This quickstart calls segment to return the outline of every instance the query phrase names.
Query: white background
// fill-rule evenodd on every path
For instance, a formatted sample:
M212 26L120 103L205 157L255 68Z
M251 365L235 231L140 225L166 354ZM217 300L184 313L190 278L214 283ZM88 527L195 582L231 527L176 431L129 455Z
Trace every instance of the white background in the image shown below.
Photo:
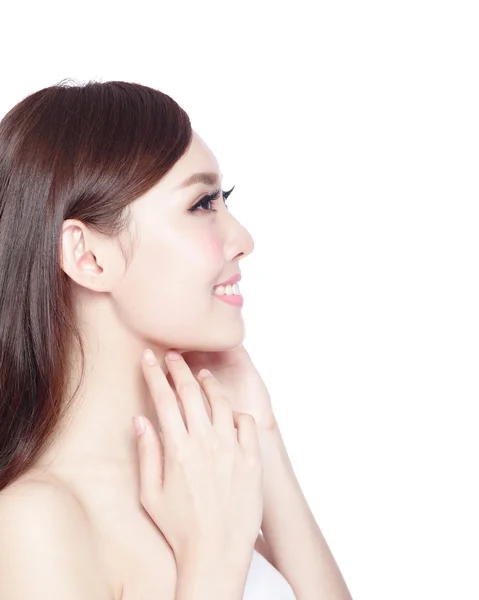
M242 262L246 345L272 393L278 419L300 483L355 600L479 599L479 519L477 415L479 342L478 293L479 25L474 2L437 0L293 2L182 2L15 3L0 9L1 115L30 93L69 77L79 81L120 79L151 85L172 96L189 114L194 127L216 153L224 175L224 189L237 185L229 201L232 211L249 229L257 243L254 253Z

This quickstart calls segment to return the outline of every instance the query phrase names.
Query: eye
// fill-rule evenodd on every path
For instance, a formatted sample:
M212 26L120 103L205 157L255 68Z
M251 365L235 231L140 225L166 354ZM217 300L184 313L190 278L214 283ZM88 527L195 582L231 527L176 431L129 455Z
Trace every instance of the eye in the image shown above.
M211 207L209 208L207 207L213 205L218 199L221 193L222 193L226 208L228 208L228 205L226 205L226 200L233 190L235 186L228 191L217 190L212 194L206 195L197 202L194 206L189 209L188 208L189 212L197 212L199 208L202 208L204 211L213 213L217 212L217 209Z

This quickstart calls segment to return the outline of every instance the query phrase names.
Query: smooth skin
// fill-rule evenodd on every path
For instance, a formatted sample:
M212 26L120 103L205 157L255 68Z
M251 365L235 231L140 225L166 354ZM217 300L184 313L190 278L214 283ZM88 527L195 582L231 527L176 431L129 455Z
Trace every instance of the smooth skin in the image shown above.
M139 440L140 478L140 500L173 549L178 566L177 598L242 598L256 538L261 525L263 511L261 454L255 420L251 415L233 412L221 385L212 374L205 370L200 371L196 379L181 355L167 353L167 361L174 385L183 407L185 419L180 413L176 396L153 354L144 362L145 376L150 388L160 424L162 443L150 421L144 419L145 429ZM205 410L204 397L210 408L210 414Z
M60 234L61 266L72 281L76 316L85 347L85 376L72 409L60 425L48 450L24 476L0 493L0 581L18 582L18 590L0 590L0 597L10 599L29 597L24 586L32 585L35 600L43 597L53 600L56 587L61 598L108 598L112 600L173 600L177 575L173 550L139 500L140 476L137 443L132 425L132 416L144 415L158 431L159 423L143 371L140 359L145 348L153 349L164 374L169 376L165 355L168 349L209 352L234 348L242 343L245 331L241 310L214 298L213 287L239 271L239 262L254 250L252 237L220 199L215 205L216 213L210 212L208 204L191 213L190 209L219 186L201 183L180 187L193 173L208 172L222 178L218 162L206 143L194 132L192 143L185 154L156 186L130 204L131 226L120 239L126 249L133 240L132 260L127 261L117 238L98 233L74 218L64 221ZM68 395L73 393L78 383L80 355L73 346L68 357L70 366ZM62 549L59 554L44 552L51 547ZM258 536L255 548L261 552L262 538ZM227 203L234 203L235 190Z
M149 362L143 361L145 376L150 389L160 425L162 436L161 442L152 424L145 418L146 431L139 438L140 478L140 498L143 505L164 535L179 561L189 554L213 554L217 560L226 554L245 559L246 571L251 559L252 550L262 521L262 467L258 436L254 418L248 414L233 413L221 385L211 373L200 372L196 380L182 356L175 353L173 358L167 357L168 366L185 415L183 419L178 407L177 397L153 355ZM204 406L204 396L210 406L211 419Z
M262 520L262 471L260 447L254 417L232 411L221 385L209 371L203 370L195 377L181 356L175 352L174 359L166 358L174 388L170 384L154 355L143 354L142 367L160 425L161 439L151 422L143 416L144 430L138 437L140 476L140 500L173 549L178 570L175 600L191 598L204 599L242 598L254 543ZM79 503L68 493L42 482L25 483L12 493L4 493L0 498L0 535L2 546L0 557L0 598L14 600L28 597L58 599L62 598L100 600L114 597L114 592L107 585L98 566L99 556Z

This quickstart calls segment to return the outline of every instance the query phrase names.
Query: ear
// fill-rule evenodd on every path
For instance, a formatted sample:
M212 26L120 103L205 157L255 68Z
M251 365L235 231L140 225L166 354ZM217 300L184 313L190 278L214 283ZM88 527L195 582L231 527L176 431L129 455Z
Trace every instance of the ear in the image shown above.
M112 290L118 269L118 252L111 239L104 235L94 232L79 220L69 219L63 222L60 244L61 267L68 276L80 286L99 292L106 292Z

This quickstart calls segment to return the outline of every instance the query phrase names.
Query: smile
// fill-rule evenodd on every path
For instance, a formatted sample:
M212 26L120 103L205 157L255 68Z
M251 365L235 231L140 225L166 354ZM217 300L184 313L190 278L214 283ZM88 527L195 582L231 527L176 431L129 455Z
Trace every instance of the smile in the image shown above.
M234 295L241 296L239 286L236 282L233 286L229 284L225 286L221 285L214 288L214 294L217 295L225 295L229 296Z

